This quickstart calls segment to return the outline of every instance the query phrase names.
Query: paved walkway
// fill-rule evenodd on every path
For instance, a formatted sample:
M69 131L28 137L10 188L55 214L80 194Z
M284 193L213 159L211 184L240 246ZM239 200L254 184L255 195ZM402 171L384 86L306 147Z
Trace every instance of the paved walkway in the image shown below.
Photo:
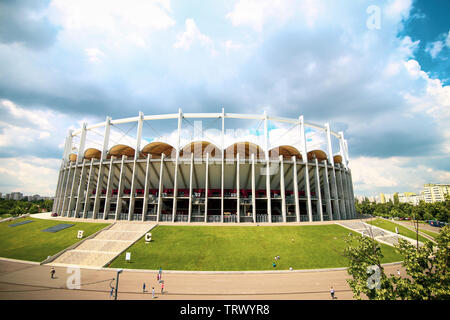
M120 275L118 299L151 299L151 287L155 286L156 300L260 300L330 300L330 285L335 288L338 300L346 300L353 299L352 292L346 281L349 277L346 270L323 271L258 273L250 274L240 273L231 274L167 273L163 272L163 279L166 284L163 295L156 280L156 272L130 271L126 270ZM56 273L56 279L50 279L50 266L0 260L0 299L22 299L26 300L37 299L55 299L59 300L70 299L110 299L110 285L116 282L111 280L116 276L116 269L80 269L81 289L67 289L67 283L72 275L66 267L55 267ZM387 274L394 274L401 265L388 265L384 267ZM145 281L147 292L142 292L142 286Z
M409 242L414 245L416 245L416 241L412 239L386 230L366 223L362 221L351 220L347 221L343 220L344 221L337 221L336 223L360 234L372 237L377 241L391 246L395 246L398 242L399 239L403 239ZM424 244L421 242L419 242L419 246L422 246Z

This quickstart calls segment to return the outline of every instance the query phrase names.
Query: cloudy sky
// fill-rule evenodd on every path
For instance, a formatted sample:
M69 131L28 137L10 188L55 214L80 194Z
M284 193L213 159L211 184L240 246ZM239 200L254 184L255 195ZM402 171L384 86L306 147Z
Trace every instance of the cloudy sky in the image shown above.
M69 128L79 128L83 121L92 124L104 121L105 117L120 118L136 116L140 110L147 114L175 113L180 107L186 112L220 112L223 106L227 112L268 114L285 117L304 115L306 120L318 124L329 122L334 131L344 131L348 144L355 191L359 195L412 191L419 192L425 182L450 183L450 22L447 15L450 10L450 2L443 0L398 0L338 1L330 0L278 1L270 0L200 1L150 0L146 1L92 0L10 0L0 2L0 192L22 191L26 194L54 195L65 136ZM148 126L147 141L166 134L170 137L173 126ZM117 127L117 139L134 130ZM259 122L253 122L241 125L257 131ZM217 123L204 123L202 127L217 126ZM272 130L284 129L273 124Z

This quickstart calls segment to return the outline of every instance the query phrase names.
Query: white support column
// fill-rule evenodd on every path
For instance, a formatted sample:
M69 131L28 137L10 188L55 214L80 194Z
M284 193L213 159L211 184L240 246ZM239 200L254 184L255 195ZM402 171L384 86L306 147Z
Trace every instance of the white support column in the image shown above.
M69 201L68 197L69 187L70 189L69 184L71 187L71 179L72 165L73 164L69 163L69 169L65 186L64 190L64 194L63 199L61 211L61 217L66 211L67 205Z
M72 180L69 197L69 201L67 210L66 215L68 217L70 217L70 213L72 212L74 204L74 194L78 179L79 170L78 161L76 161L74 165L74 171L73 175Z
M305 178L306 189L307 199L307 211L308 217L310 222L312 222L312 214L311 195L310 186L309 173L309 169L307 155L307 148L305 131L304 124L304 120L303 116L299 116L300 126L300 131L302 143L303 150L302 151L302 155L303 161L305 165L305 174L304 178Z
M74 209L74 204L75 206L74 200L77 183L81 183L81 176L79 180L78 178L80 173L79 167L80 163L84 160L84 153L85 145L87 130L87 123L84 122L82 125L80 138L80 142L78 150L77 157L75 164L74 176L73 177L71 190L69 203L68 208L67 216L71 217L70 216L71 211ZM75 217L76 215L76 210L75 212Z
M338 133L340 134L339 142L340 150L339 152L342 158L342 163L347 170L347 156L345 151L344 134L342 131Z
M122 197L124 185L123 179L124 180L123 174L124 176L124 168L126 156L122 155L120 170L119 177L119 182L117 196L116 211L115 216L115 220L119 220L118 218L122 211Z
M94 174L95 168L93 167L93 163L94 159L92 158L90 162L89 172L86 191L85 194L85 201L83 213L83 218L87 218L87 214L90 208L90 199L92 186L92 182L95 172Z
M351 218L351 208L350 197L348 179L347 170L345 169L344 168L341 172L343 182L344 192L345 197L346 217L347 219Z
M255 178L255 157L253 152L251 155L251 166L252 188L252 206L253 222L256 222L256 198L255 191L256 193Z
M330 189L330 182L328 178L328 164L326 160L323 160L324 168L323 174L324 186L324 190L326 207L326 211L330 221L334 220L333 219L332 210L332 205Z
M113 164L115 157L111 156L109 165L109 169L107 185L105 202L103 214L103 219L107 221L110 210L111 197L113 182L113 180L115 176L115 165Z
M157 215L157 222L161 221L160 220L161 212L163 204L162 202L163 184L164 164L164 159L165 155L163 152L161 155L160 167L159 182L158 196Z
M149 186L150 168L150 154L147 154L146 161L145 181L144 184L144 196L142 214L142 221L145 221L145 217L147 213L148 209Z
M55 194L54 199L52 210L52 213L57 213L58 203L59 199L59 195L62 183L62 179L64 178L64 162L62 159L58 176L58 180Z
M193 191L192 193L193 185L193 178L194 160L194 153L191 153L190 171L189 190L189 199L188 218L188 222L191 222L192 210L192 201Z
M104 163L106 159L109 145L110 127L111 117L106 117L103 146L102 149L101 156L99 164L99 170L97 180L96 192L95 196L93 212L93 219L96 219L99 211L102 189L103 191L103 183Z
M135 204L136 172L137 160L139 159L141 142L142 136L142 129L144 118L144 114L141 112L139 112L138 124L137 129L135 153L134 156L131 186L130 197L129 207L128 214L128 221L131 221L133 217L134 213Z
M315 160L315 167L316 165L315 172L316 196L318 200L317 201L317 214L319 215L320 219L320 221L323 221L323 215L322 200L320 184L320 175L319 164L317 158Z
M341 168L337 168L336 172L337 176L337 179L336 179L340 192L338 192L339 199L340 213L340 219L346 219L345 200L344 195L344 191L342 179L342 173Z
M236 177L237 203L237 222L240 223L240 166L239 153L237 153L236 156Z
M83 191L85 190L86 181L86 160L84 157L80 176L80 181L78 187L77 199L75 207L75 217L77 217L81 210L81 202L84 197Z
M209 153L207 153L206 156L206 161L205 172L206 170L205 177L205 219L205 223L207 222L208 208L208 196L209 178Z
M282 155L279 156L280 164L280 187L282 203L282 217L284 224L286 221L286 205L285 190L284 171L284 160Z
M133 163L133 167L131 180L131 184L130 199L128 211L128 221L131 221L133 217L134 211L135 200L136 178L137 165L137 160L138 159L134 158Z
M180 145L181 129L182 115L182 111L180 107L178 114L178 122L177 139L176 152L174 180L174 186L173 203L172 218L172 222L175 222L175 218L177 210L177 198L178 188L177 184L178 172L178 165L179 159Z
M266 189L267 203L268 223L272 223L271 199L271 195L270 174L270 166L269 151L269 147L268 126L268 121L266 112L264 110L264 121L265 143L265 148L266 170Z
M329 123L326 123L325 126L326 134L327 134L328 156L329 160L332 167L331 176L331 189L332 197L334 198L333 203L333 213L336 212L338 220L340 220L340 211L339 204L337 187L335 170L333 154L332 149L331 139L331 135Z
M297 170L296 157L294 156L292 156L293 166L293 179L294 191L295 207L296 221L299 222L300 222L300 211L299 204L298 185Z
M221 156L221 218L220 222L223 223L224 209L224 155L225 151L224 140L224 136L225 126L224 122L225 117L224 108L222 108L222 121L221 142L221 151L222 149Z
M63 158L66 164L69 159L69 156L72 150L73 130L68 130L68 134L66 138L64 150L63 157Z

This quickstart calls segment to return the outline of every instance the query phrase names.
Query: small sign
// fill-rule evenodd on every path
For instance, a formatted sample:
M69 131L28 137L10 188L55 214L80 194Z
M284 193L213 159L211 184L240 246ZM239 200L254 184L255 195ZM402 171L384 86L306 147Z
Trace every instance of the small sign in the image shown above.
M145 240L146 242L150 242L151 240L151 238L152 234L150 233L146 233L145 236Z
M125 259L126 261L130 261L131 259L131 252L126 252L126 256Z
M84 231L82 230L78 230L77 238L79 239L83 238Z

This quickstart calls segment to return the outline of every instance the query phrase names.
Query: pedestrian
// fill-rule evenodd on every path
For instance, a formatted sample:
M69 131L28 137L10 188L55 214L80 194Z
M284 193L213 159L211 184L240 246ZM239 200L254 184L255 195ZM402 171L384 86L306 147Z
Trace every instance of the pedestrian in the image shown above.
M273 268L277 267L276 266L276 264L277 263L273 262Z
M400 275L400 271L401 270L397 269L397 275L400 276L401 274Z
M143 292L146 292L146 285L144 281L143 286Z
M277 260L277 256L276 255L274 259L275 259L276 262Z
M114 293L114 289L112 286L110 293L110 298L112 298Z
M50 275L51 273L51 278L54 279L54 276L56 272L54 268L51 268Z
M335 299L335 292L333 287L332 285L330 290L331 296L332 297L330 298Z
M157 275L157 281L161 280L159 278L159 276L160 276L158 272Z
M164 294L164 282L162 282L161 285L161 294Z
M280 256L278 254L277 259L280 260Z
M156 288L152 287L152 299L156 298L155 297L155 289Z

